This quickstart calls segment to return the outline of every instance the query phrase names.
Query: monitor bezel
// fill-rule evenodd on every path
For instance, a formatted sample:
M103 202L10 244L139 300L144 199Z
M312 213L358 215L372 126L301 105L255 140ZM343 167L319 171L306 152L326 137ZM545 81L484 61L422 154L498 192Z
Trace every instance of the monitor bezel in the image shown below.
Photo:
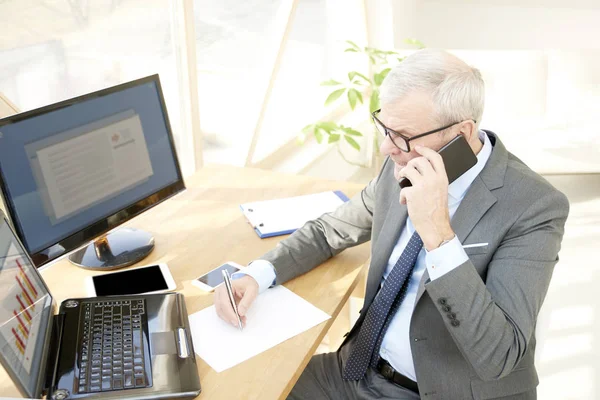
M158 73L99 90L32 110L20 113L0 119L0 127L71 106L80 102L112 94L129 88L155 82L171 148L173 153L178 180L152 193L140 200L95 221L86 227L63 238L34 253L30 250L15 209L16 209L5 185L4 173L0 167L0 189L6 208L7 213L18 236L28 253L36 268L40 267L50 262L67 255L80 248L84 247L99 237L117 228L133 218L143 213L186 189L184 178L181 169L161 84ZM57 245L64 248L63 252L50 255L46 254L49 249ZM157 199L147 204L147 200L154 197Z

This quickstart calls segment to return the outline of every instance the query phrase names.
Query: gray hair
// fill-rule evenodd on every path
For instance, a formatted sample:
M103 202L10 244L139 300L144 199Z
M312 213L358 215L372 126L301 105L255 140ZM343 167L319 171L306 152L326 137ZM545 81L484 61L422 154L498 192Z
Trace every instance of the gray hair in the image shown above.
M380 87L380 101L382 105L389 104L414 91L421 91L431 94L435 112L434 118L441 124L447 124L470 119L474 119L478 128L483 113L484 105L484 82L479 71L475 68L471 67L457 57L443 50L425 49L418 51L407 57L400 63L392 68Z

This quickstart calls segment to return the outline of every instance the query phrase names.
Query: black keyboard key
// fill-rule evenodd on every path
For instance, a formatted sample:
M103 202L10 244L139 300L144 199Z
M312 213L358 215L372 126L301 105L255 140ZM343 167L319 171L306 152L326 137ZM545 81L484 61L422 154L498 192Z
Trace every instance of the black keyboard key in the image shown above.
M125 388L129 388L134 387L133 376L133 375L126 374L125 376L124 385Z
M90 386L90 391L93 392L97 392L101 391L101 387L98 385L94 385Z
M123 380L120 378L113 380L113 387L115 390L122 389L123 387Z
M143 377L136 377L135 380L135 386L138 387L145 387L145 381Z

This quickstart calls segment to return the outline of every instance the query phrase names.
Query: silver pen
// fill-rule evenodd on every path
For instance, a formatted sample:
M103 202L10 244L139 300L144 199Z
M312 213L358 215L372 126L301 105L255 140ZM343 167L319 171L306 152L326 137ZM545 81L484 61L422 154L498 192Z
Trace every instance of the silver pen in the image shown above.
M240 331L244 330L243 329L242 323L237 308L235 300L231 283L231 279L228 271L226 270L222 270L224 281L228 294L230 301L231 304L238 320L238 323Z

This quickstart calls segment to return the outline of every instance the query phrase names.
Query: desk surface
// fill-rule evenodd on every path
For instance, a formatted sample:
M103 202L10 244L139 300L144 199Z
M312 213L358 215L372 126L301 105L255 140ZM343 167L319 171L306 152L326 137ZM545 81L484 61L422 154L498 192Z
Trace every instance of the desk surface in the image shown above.
M283 237L260 239L245 220L239 208L240 203L340 189L350 197L359 191L363 186L349 183L326 181L308 177L287 175L262 170L224 166L207 166L186 181L187 191L157 206L126 224L152 232L156 243L154 251L138 265L160 262L167 263L177 284L177 291L185 294L187 310L191 314L213 304L213 297L192 285L190 281L226 261L234 261L244 265L273 248ZM277 399L286 397L357 283L359 273L369 254L368 243L343 252L316 269L285 284L291 290L330 315L331 319L257 356L221 373L217 373L197 356L202 392L198 399ZM72 266L67 260L62 260L42 271L42 275L58 304L68 297L86 297L82 279L97 273ZM20 397L19 393L2 369L0 375L0 396Z

